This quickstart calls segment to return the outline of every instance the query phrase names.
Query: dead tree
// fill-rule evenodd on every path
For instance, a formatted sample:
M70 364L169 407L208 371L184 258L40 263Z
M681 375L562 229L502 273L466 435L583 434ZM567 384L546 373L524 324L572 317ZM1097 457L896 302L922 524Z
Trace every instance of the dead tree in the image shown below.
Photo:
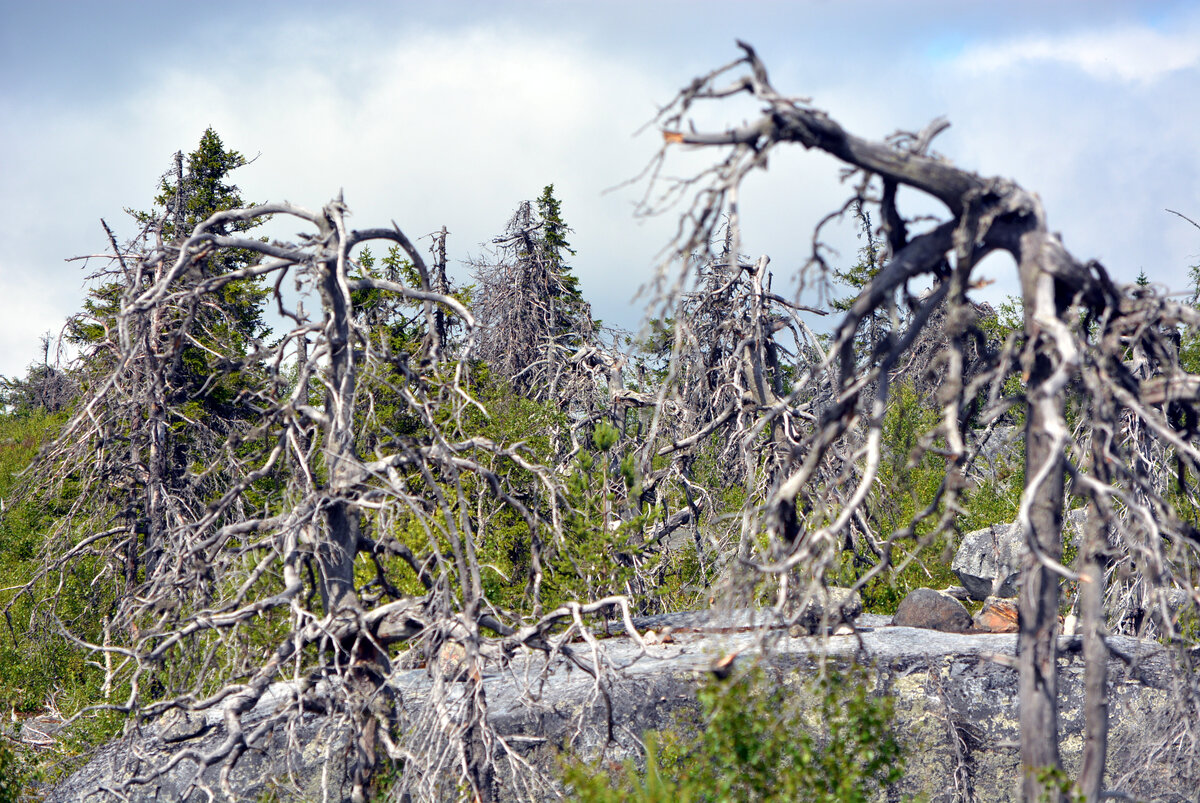
M53 413L63 410L78 394L77 379L62 369L58 358L53 365L49 360L50 347L56 339L48 332L41 336L43 355L41 363L30 365L24 379L0 376L0 403L13 412L24 413L37 410Z
M472 268L478 291L472 307L479 318L479 346L476 356L487 365L495 377L517 391L537 400L553 399L565 403L569 409L587 410L595 405L587 396L595 390L591 377L576 371L572 356L593 342L595 334L589 306L583 301L557 250L547 244L547 221L535 214L530 201L521 202L507 225L504 234L494 240L498 252L494 261L478 261Z
M775 475L791 462L791 446L810 428L811 407L818 403L810 389L792 397L793 385L824 358L822 346L802 314L825 312L795 303L775 292L767 255L751 260L732 251L732 229L728 229L719 253L693 259L694 282L654 325L643 349L652 365L641 365L643 392L625 394L622 401L630 407L646 406L654 411L641 451L646 499L664 507L663 523L653 531L660 540L679 527L690 524L702 563L707 550L718 561L732 552L748 555L750 531L733 526L740 545L726 550L711 527L703 539L698 524L701 515L729 514L714 499L730 487L743 489L748 499L763 501ZM704 455L716 469L703 481L695 476L694 465ZM673 496L687 501L677 512L666 510Z
M564 258L572 252L563 234L569 231L558 215L558 203L549 186L538 201L536 214L530 201L520 203L502 234L493 241L496 251L493 258L477 260L471 265L475 286L470 307L478 322L478 345L471 354L486 370L489 382L537 402L550 404L566 415L566 423L550 431L554 454L552 460L557 473L569 472L580 453L587 449L593 428L602 422L619 428L622 444L613 454L626 451L641 434L627 427L627 410L654 405L654 395L626 387L628 357L619 345L624 333L598 325Z
M96 653L111 701L102 707L128 714L131 728L170 712L219 717L226 737L209 751L185 751L129 780L127 786L150 782L185 757L196 764L194 788L205 788L204 769L230 766L266 732L296 724L305 711L322 711L352 734L354 800L364 799L381 750L404 766L394 794L434 800L463 787L476 799L492 800L498 772L534 797L548 788L488 723L482 673L519 661L569 660L593 677L601 695L608 670L570 647L591 618L621 612L634 638L625 597L584 600L546 611L539 604L543 557L561 538L565 504L561 481L520 449L473 435L463 425L478 407L464 380L477 325L398 227L351 231L339 198L316 212L283 203L217 212L174 245L113 250L114 265L126 282L106 371L35 470L50 483L72 483L76 501L48 545L45 569L24 590L53 614L55 581L76 573L114 604L98 643L76 640ZM219 379L253 375L240 400L259 412L210 452L208 464L185 467L193 486L207 488L180 503L170 486L143 480L142 488L164 490L158 558L129 567L141 535L133 518L121 514L126 495L110 492L113 478L146 474L157 431L146 423L167 420L161 407L172 403L158 371L188 343L213 344L191 328L200 317L173 313L216 303L226 284L257 277L273 283L275 310L292 327L252 353L214 361ZM498 509L526 523L530 602L522 611L501 611L483 593L480 556ZM381 310L380 296L418 312L424 334L399 352L367 326L364 303ZM376 240L397 245L410 260L415 282L381 275L355 263L354 248ZM309 229L294 242L267 242L223 232L270 216L291 218ZM424 703L403 707L389 681L402 668L428 664L434 688ZM196 263L230 248L259 255L238 270L196 277ZM454 324L464 329L463 359L446 359L445 337ZM317 311L293 308L281 288L294 285ZM518 474L534 478L516 490L509 478Z
M1026 409L1026 483L1019 514L1029 549L1022 573L1018 646L1024 799L1059 799L1048 773L1060 770L1057 712L1057 613L1063 577L1083 583L1083 648L1087 658L1087 757L1076 787L1090 799L1097 799L1104 785L1106 660L1102 566L1115 547L1133 557L1128 566L1152 589L1169 639L1184 638L1164 600L1171 586L1181 589L1193 607L1200 600L1196 572L1200 531L1180 514L1161 482L1164 466L1174 466L1180 494L1195 500L1194 476L1200 463L1194 423L1200 402L1200 378L1183 372L1167 343L1179 325L1200 325L1200 312L1166 298L1117 286L1098 262L1078 262L1049 228L1039 198L1009 180L977 176L928 153L929 143L947 124L938 120L922 131L875 143L853 135L804 99L783 96L772 87L765 68L751 47L740 43L745 56L692 82L659 114L664 146L649 170L656 200L689 199L675 250L686 274L697 253L707 254L718 222L728 214L739 242L738 192L746 174L765 167L773 150L792 143L839 159L855 191L842 210L876 208L889 253L887 264L866 284L834 331L827 355L810 374L799 378L792 392L760 413L756 434L808 392L819 398L825 386L833 391L811 414L815 425L791 441L794 460L777 478L753 522L770 540L769 550L746 557L744 563L770 576L804 566L817 579L830 564L876 481L881 454L881 427L891 379L937 314L945 315L937 403L942 422L922 443L945 459L946 476L932 501L907 525L881 539L881 560L858 585L888 568L894 545L914 538L919 521L934 521L934 534L953 529L971 453L964 430L968 420L990 421L1018 404ZM987 350L974 378L965 369L969 341L981 342L969 292L980 277L979 262L994 251L1009 252L1018 265L1025 326L1000 348ZM714 132L699 130L690 117L696 105L745 93L761 103L762 115L740 127ZM1078 568L1063 566L1062 526L1068 479L1073 496L1087 501L1094 513ZM860 329L899 292L913 299L911 315L864 360L857 352ZM682 145L724 150L716 165L692 179L668 182L661 168L671 149ZM900 215L895 196L902 185L941 202L947 214L924 228ZM1080 430L1069 431L1063 410L1069 393L1082 385ZM657 285L662 299L678 301L680 282L664 270ZM1137 348L1152 356L1147 375L1132 370L1128 354ZM1138 427L1163 448L1159 454L1144 453L1131 433ZM1004 382L1015 373L1021 378L1021 393L1007 397ZM811 265L824 268L818 228ZM922 297L908 289L919 280L933 287ZM1178 727L1195 732L1186 716Z

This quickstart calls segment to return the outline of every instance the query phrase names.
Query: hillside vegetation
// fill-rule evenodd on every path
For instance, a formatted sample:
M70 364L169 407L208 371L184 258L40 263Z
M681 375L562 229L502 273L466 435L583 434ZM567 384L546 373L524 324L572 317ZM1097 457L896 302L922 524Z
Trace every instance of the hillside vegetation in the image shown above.
M245 159L210 130L169 168L128 243L108 232L112 254L66 333L81 355L70 365L35 364L24 379L6 380L0 442L0 603L7 616L0 652L0 700L16 719L49 714L73 719L58 750L70 752L171 712L220 710L230 737L201 760L210 766L234 763L263 723L244 719L269 690L295 699L267 717L281 727L307 709L344 720L355 732L355 798L389 790L419 799L490 796L495 773L519 768L519 756L489 727L481 677L519 652L571 661L603 690L609 672L595 637L607 623L645 614L719 605L772 607L787 618L824 584L855 587L871 612L890 613L911 588L956 584L948 562L962 532L1020 520L1032 553L1022 578L1020 650L1023 678L1023 760L1028 767L1057 769L1055 687L1037 668L1054 660L1056 617L1069 608L1080 613L1090 673L1106 661L1105 634L1131 629L1180 647L1182 679L1196 634L1193 608L1166 608L1167 592L1196 596L1199 311L1145 286L1117 287L1099 263L1078 263L1047 230L1036 198L1010 182L971 175L928 153L940 125L881 144L854 138L824 114L775 93L752 49L728 69L768 111L748 127L704 135L686 126L693 105L720 97L716 73L694 84L662 112L663 160L680 144L716 149L718 168L676 188L690 205L643 332L619 332L595 320L571 267L569 214L550 185L516 209L465 284L452 281L443 228L425 253L397 226L352 230L340 197L316 211L282 203L248 204L231 180ZM826 266L819 245L808 271L836 284L845 299L825 310L779 294L766 256L748 256L734 206L741 177L791 142L831 154L851 170L853 196L841 210L859 223L861 249L853 265ZM1012 253L1021 269L1022 295L998 311L971 299L976 264L996 249ZM1075 790L1092 799L1104 769L1102 674L1089 696L1089 756ZM400 720L388 677L420 665L436 679L421 715ZM914 188L945 204L944 221L906 221L895 208L897 186ZM1086 505L1091 523L1081 543L1064 553L1062 514ZM257 226L283 216L306 232L290 243L259 237ZM23 752L9 773L51 773L56 754ZM1010 449L980 456L983 432L1014 432ZM1052 774L1029 773L1026 796L1050 795ZM551 789L555 779L529 779L531 795ZM1130 605L1162 614L1130 618Z

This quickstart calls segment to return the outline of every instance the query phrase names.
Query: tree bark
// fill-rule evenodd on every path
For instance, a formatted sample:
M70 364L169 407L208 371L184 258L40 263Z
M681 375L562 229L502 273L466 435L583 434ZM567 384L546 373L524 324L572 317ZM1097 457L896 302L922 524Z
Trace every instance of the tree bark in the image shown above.
M1026 801L1060 800L1052 775L1062 772L1058 744L1057 689L1057 654L1059 578L1044 559L1060 562L1062 551L1062 511L1064 491L1063 439L1065 435L1064 404L1060 386L1063 367L1048 322L1062 320L1054 283L1045 261L1047 236L1041 225L1021 236L1019 268L1025 311L1025 331L1038 340L1030 351L1032 364L1024 366L1028 376L1024 507L1029 548L1025 557L1019 602L1018 660L1019 670L1019 718L1021 733L1022 798Z
M1076 786L1079 796L1089 801L1101 800L1106 760L1108 724L1107 665L1109 652L1104 637L1104 603L1105 577L1102 556L1107 545L1106 526L1099 507L1093 500L1088 506L1088 518L1081 550L1080 593L1081 622L1085 668L1084 689L1084 713L1085 737L1082 764Z

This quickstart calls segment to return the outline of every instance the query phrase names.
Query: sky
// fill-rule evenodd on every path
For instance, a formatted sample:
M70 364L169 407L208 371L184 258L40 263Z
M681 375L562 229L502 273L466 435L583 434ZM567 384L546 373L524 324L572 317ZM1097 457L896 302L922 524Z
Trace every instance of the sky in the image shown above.
M307 2L69 2L0 0L0 375L19 376L40 356L39 335L58 331L86 296L88 267L68 258L104 251L103 217L123 237L134 233L125 209L148 209L174 152L194 150L206 127L254 161L233 175L247 201L286 201L316 209L343 191L355 227L398 225L415 240L446 225L454 276L468 282L467 261L483 258L517 205L553 182L577 253L572 263L597 318L636 330L646 310L637 290L652 277L676 226L678 209L649 219L634 217L634 205L648 187L634 179L660 147L660 134L646 123L692 79L738 57L735 38L754 44L780 93L806 96L854 133L876 139L946 116L952 124L934 148L961 168L1015 180L1042 198L1050 224L1078 258L1101 260L1118 281L1133 281L1141 271L1173 293L1189 291L1189 267L1200 262L1200 231L1166 209L1200 220L1200 4L1180 2L856 2L705 2ZM744 251L770 256L777 289L789 286L806 260L814 224L850 196L831 158L794 147L774 155L768 171L748 178L742 200ZM994 281L979 297L994 302L1017 290L1012 265L997 259L980 267ZM707 109L699 123L716 128L742 123L757 109L734 100ZM834 232L835 264L853 265L857 243L848 231ZM670 168L685 176L716 153L679 153ZM901 211L938 211L901 196Z

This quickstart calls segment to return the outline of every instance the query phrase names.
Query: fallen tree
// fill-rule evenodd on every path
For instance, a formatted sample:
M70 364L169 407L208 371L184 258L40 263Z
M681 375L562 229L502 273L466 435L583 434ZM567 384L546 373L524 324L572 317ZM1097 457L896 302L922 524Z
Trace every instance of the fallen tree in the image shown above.
M147 762L110 792L118 796L170 774L185 760L192 769L182 790L232 794L228 778L241 756L261 739L283 733L294 747L304 715L317 711L350 733L352 800L366 800L381 753L402 767L394 793L438 800L465 786L476 799L490 800L503 772L508 786L538 797L547 784L489 724L483 675L503 669L516 652L565 657L594 680L594 694L603 699L611 667L593 642L579 649L571 641L591 638L584 617L630 616L624 596L543 604L544 564L560 549L571 507L563 480L522 450L472 433L468 422L484 411L471 395L470 376L475 320L468 308L438 284L420 252L398 227L352 230L346 224L346 205L338 198L317 211L276 203L216 212L176 238L162 237L162 220L150 222L147 236L111 253L121 295L113 326L98 343L107 365L59 437L40 458L33 475L74 500L48 543L44 567L26 589L40 615L55 616L59 583L82 582L105 613L102 635L74 641L95 653L109 701L84 710L119 712L134 730L170 714L219 717L224 738ZM172 392L165 377L188 347L214 355L208 388L226 380L240 388L238 402L256 412L196 464L180 466L167 483L163 453L177 429L187 429L191 397ZM204 328L227 287L246 280L271 282L275 311L292 327L247 353L225 353ZM482 574L496 522L520 522L528 576L521 610L502 609L484 593ZM402 722L395 673L416 666L428 667L433 688ZM233 234L271 216L291 218L310 229L293 242L263 241ZM354 249L377 241L397 247L406 270L385 272ZM130 482L158 501L151 517L123 513ZM205 266L227 251L257 256L237 269L207 272ZM282 292L292 284L317 309L310 313ZM444 339L455 324L465 332L456 354ZM265 717L253 715L264 697L280 698ZM523 680L536 696L537 674ZM147 446L130 450L131 433Z
M773 151L791 145L827 154L845 165L844 178L853 188L850 199L818 226L808 269L826 270L820 228L850 210L874 209L886 247L884 265L864 286L834 330L827 354L811 371L799 371L787 392L756 406L759 424L744 431L744 449L776 420L797 422L781 429L788 458L744 516L742 560L746 567L781 580L781 606L790 577L819 584L836 559L876 483L890 382L935 315L943 321L944 345L937 357L939 424L922 440L921 449L944 457L946 473L941 487L912 521L879 538L879 561L857 581L859 586L893 566L893 553L907 542L925 542L954 528L968 466L975 457L965 431L1019 408L1025 415L1025 487L1018 516L1026 547L1020 582L1020 718L1025 800L1060 797L1056 662L1061 581L1078 581L1087 672L1085 757L1074 789L1091 800L1103 792L1108 723L1106 598L1115 604L1135 577L1141 599L1156 611L1160 637L1178 646L1179 718L1163 737L1163 749L1197 750L1197 683L1184 622L1200 603L1196 570L1200 533L1196 526L1197 418L1200 384L1178 364L1179 329L1200 325L1198 310L1148 289L1117 286L1101 263L1076 259L1049 228L1039 198L1010 180L977 176L929 153L930 142L948 125L943 120L879 143L855 136L804 99L787 97L772 87L765 67L751 47L742 43L743 57L691 82L657 117L665 143L647 173L653 176L644 211L661 212L660 202L684 200L686 207L675 248L679 273L666 264L656 280L659 304L686 305L679 291L696 262L722 257L712 250L720 220L731 220L734 254L742 241L738 197L745 176L766 166ZM1023 327L996 350L988 347L969 294L981 277L980 262L997 250L1009 253L1017 265L1024 312ZM761 105L760 116L737 128L706 132L690 118L697 105L747 94ZM723 154L713 167L689 179L667 180L663 167L673 147L718 149ZM1089 506L1088 526L1075 567L1064 565L1061 529L1069 495ZM901 215L895 199L901 187L921 193L945 207L943 218L925 226ZM861 331L881 314L902 324L878 339L871 354L859 354ZM1184 611L1167 608L1171 589L1183 589L1189 604ZM972 377L963 369L968 353L985 355ZM763 532L767 547L751 552L746 543ZM1065 415L1068 398L1075 408L1071 427ZM810 399L828 399L813 410Z

